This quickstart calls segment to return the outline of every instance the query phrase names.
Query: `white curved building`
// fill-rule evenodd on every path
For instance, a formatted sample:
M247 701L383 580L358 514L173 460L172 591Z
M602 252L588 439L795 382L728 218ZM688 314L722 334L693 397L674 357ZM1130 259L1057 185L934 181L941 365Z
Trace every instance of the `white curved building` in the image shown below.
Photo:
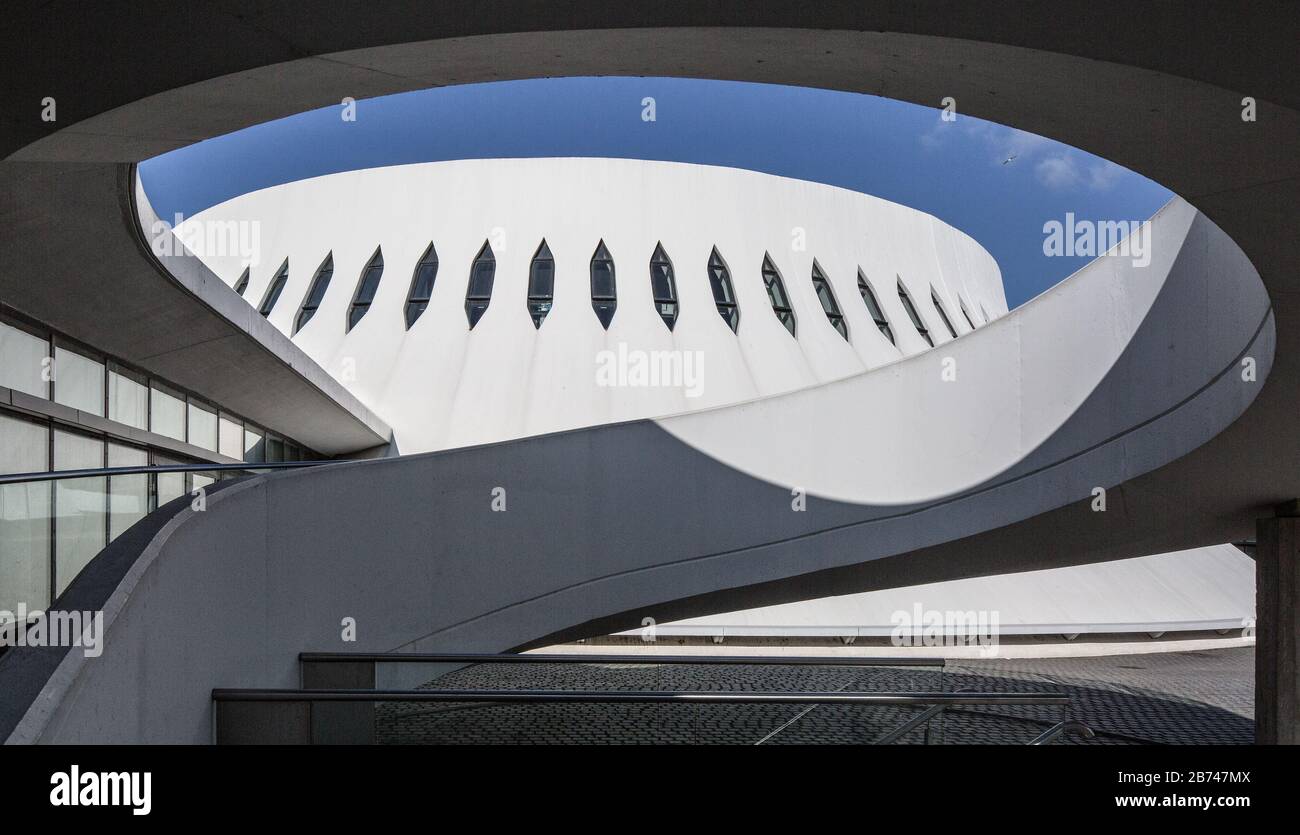
M835 454L836 439L801 434L805 398L773 396L818 388L820 408L837 410L838 433L877 432L874 422L910 413L921 427L946 404L910 399L907 373L874 375L869 403L860 388L830 385L963 336L1008 312L997 263L971 238L923 212L844 189L736 169L623 159L511 159L442 162L345 172L263 189L210 208L180 225L176 232L213 270L391 427L401 454L455 448L641 418L655 418L678 439L750 475L833 499L897 504L954 492L1011 465L1074 414L1098 382L1082 372L1074 386L1032 386L1036 372L1061 374L1061 356L1036 367L1015 361L1013 342L999 335L1019 376L1005 376L1006 363L961 370L987 391L990 407L964 433L916 434L876 450L892 477L872 480L871 462ZM1219 547L1172 555L890 590L698 619L665 629L668 636L870 636L888 629L888 612L910 608L913 600L999 610L1008 634L1151 633L1226 629L1253 617L1253 564L1234 548ZM1087 317L1060 331L1062 341L1089 339L1090 351L1119 355L1161 287L1162 270L1091 276L1115 284L1116 308L1092 312L1120 323L1107 338L1090 338ZM202 251L204 240L232 224L256 230L257 253ZM1017 433L985 433L982 422L997 422L1000 398L1016 398L1037 420ZM721 438L689 415L753 400ZM1035 303L1057 308L1056 322L1081 313L1068 282ZM940 351L930 372L944 374L951 356Z
M207 209L178 228L183 241L223 223L257 224L262 256L254 266L236 254L203 257L216 274L241 287L247 301L268 311L269 320L392 425L402 454L497 441L591 425L696 411L829 383L928 349L1007 312L995 260L968 236L922 212L840 188L729 168L621 159L509 159L428 163L339 173L260 190ZM553 262L553 302L537 327L530 312L530 274L543 243ZM594 308L592 261L602 245L611 260L616 299L607 327ZM679 379L637 382L635 366L652 352L673 352L659 361L682 365ZM467 311L471 292L487 307L471 328ZM658 293L668 315L658 311L651 273L671 274ZM735 327L719 315L719 300L729 314L726 292L734 293ZM598 376L611 359L633 379ZM490 291L469 286L475 268L489 275ZM825 278L830 315L817 294L813 276ZM878 326L862 292L866 287L887 325ZM419 276L435 270L435 276L425 304ZM327 288L313 287L323 267L331 270ZM788 328L776 310L788 298ZM304 324L302 307L319 305Z

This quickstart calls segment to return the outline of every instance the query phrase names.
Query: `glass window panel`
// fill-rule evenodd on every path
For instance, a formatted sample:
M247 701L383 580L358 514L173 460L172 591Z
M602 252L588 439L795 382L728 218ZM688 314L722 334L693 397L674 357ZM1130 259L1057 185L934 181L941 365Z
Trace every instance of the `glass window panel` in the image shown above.
M606 299L615 297L614 276L610 262L597 261L592 263L591 270L591 285L593 298Z
M55 595L61 594L80 571L106 545L106 477L97 476L55 482L55 538L54 542L56 586ZM54 470L100 468L104 467L104 440L56 429L54 433Z
M18 391L42 398L48 398L48 384L45 371L50 354L48 341L0 321L0 385Z
M216 413L208 410L191 401L188 405L189 424L188 425L189 443L207 450L216 451L217 447L218 421Z
M115 475L109 478L109 541L113 540L141 518L148 512L149 494L149 476L145 474ZM141 467L148 465L148 452L143 449L109 442L107 451L108 467Z
M273 310L288 280L288 266L286 260L273 278L259 311L264 317L269 316Z
M243 461L250 463L260 463L265 461L265 440L263 434L253 428L246 426L244 432L244 450Z
M419 317L427 308L427 302L413 302L408 304L406 312L407 327L410 328Z
M157 500L156 507L159 507L182 496L186 495L186 474L181 472L173 473L157 473L156 478L156 488ZM155 464L161 466L182 464L187 463L177 459L155 454Z
M82 355L58 345L55 354L55 369L54 390L56 402L98 416L104 416L105 365L101 362Z
M156 386L151 386L150 397L151 431L181 441L185 441L185 423L186 405L184 401L160 389Z
M554 277L554 262L550 260L535 259L532 263L528 293L531 297L549 297L553 295Z
M489 298L491 293L494 273L494 262L481 260L475 263L472 273L468 297L473 298Z
M195 472L191 474L190 483L190 490L191 494L195 490L206 487L216 482L216 480L213 476Z
M267 438L267 454L266 461L271 463L282 462L285 460L284 455L284 442L280 439L272 436Z
M372 302L377 291L382 273L382 265L369 267L365 272L361 282L356 301L360 303L368 303Z
M653 297L657 300L672 300L675 296L672 285L671 276L668 265L664 263L652 264L651 272Z
M418 268L411 294L411 301L423 301L427 302L430 298L436 277L438 266L438 261L420 263Z
M221 455L239 460L243 459L243 428L240 422L223 414L219 419L219 426L218 451Z
M49 604L51 482L34 482L25 484L0 485L0 611L16 612L21 602L29 611L46 608ZM8 474L47 471L49 467L49 425L0 414L0 473Z
M140 429L148 429L148 416L149 394L147 386L110 368L108 373L109 389L109 419Z

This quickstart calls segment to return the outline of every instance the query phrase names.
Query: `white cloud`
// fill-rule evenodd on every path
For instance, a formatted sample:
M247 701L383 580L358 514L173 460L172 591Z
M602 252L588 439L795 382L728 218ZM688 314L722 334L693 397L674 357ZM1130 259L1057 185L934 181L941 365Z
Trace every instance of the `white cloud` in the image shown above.
M1035 173L1040 183L1049 188L1061 190L1071 189L1077 186L1081 178L1080 173L1073 159L1069 156L1063 154L1044 158L1035 167Z

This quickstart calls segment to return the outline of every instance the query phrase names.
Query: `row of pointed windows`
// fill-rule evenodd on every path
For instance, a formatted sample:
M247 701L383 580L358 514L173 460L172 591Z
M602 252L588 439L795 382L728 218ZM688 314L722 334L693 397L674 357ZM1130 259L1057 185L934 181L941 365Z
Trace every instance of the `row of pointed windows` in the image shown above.
M530 267L527 291L527 309L535 327L540 329L554 302L555 259L544 239L534 254ZM617 286L613 259L602 239L590 261L590 291L592 307L603 328L608 329L617 309ZM469 328L473 329L491 304L496 265L490 242L485 242L472 263L466 292L465 309ZM657 244L648 266L655 309L670 331L675 327L679 306L673 265L661 244ZM417 264L409 289L405 309L406 329L410 329L429 305L438 270L438 257L431 242ZM715 246L707 263L708 281L718 313L732 331L738 333L740 314L729 270ZM347 330L351 330L365 316L376 295L384 269L382 253L378 248L361 273L347 316ZM760 273L775 317L795 337L798 321L780 273L766 252ZM829 324L847 341L849 328L827 277L814 260L810 281ZM323 300L333 275L332 253L322 262L305 296L294 325L295 334L312 319ZM896 344L894 330L860 269L857 279L859 293L877 329L892 344ZM902 306L917 333L931 348L936 343L903 283L899 279L896 289ZM287 258L270 282L258 311L268 317L275 307L289 278ZM931 301L951 339L958 334L936 290L931 286ZM243 296L250 280L247 268L235 284L235 291ZM959 298L960 313L973 331L976 327L964 302Z

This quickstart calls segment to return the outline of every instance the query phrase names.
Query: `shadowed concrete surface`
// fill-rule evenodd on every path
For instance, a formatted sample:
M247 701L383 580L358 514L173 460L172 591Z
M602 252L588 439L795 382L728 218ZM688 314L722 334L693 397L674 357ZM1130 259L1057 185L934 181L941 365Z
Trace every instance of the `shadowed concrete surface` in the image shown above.
M1095 731L1095 739L1066 735L1055 744L1249 744L1254 741L1252 648L1092 658L949 661L945 668L857 668L661 666L652 664L580 665L478 664L442 676L426 685L433 689L662 690L723 691L885 691L970 689L982 692L1062 692L1073 699L1068 707L951 707L926 731L918 728L898 740L904 744L1024 744L1060 720L1079 719ZM748 744L870 743L917 714L921 709L895 706L797 705L512 705L388 703L379 703L376 714L376 739L382 744Z
M345 489L328 472L311 473L303 490L226 491L227 511L242 506L240 518L178 526L173 550L142 578L136 595L152 598L111 626L109 645L135 648L71 681L67 711L28 739L207 739L209 711L201 694L159 694L124 709L130 716L94 715L93 702L161 689L193 672L256 670L253 682L232 671L219 686L274 686L292 674L286 648L314 650L348 610L338 607L339 588L369 589L393 616L370 646L389 650L428 632L426 618L405 614L404 605L446 624L436 640L459 649L500 648L627 628L638 607L653 602L661 619L963 576L1134 556L1222 542L1249 535L1252 520L1300 493L1300 444L1292 424L1300 383L1299 235L1300 131L1294 80L1295 15L1286 7L1245 16L1234 4L1154 4L1137 16L1128 4L1095 3L1085 16L1066 18L1050 7L949 3L903 7L860 3L780 9L719 2L618 10L607 6L510 3L449 16L445 7L412 10L406 19L359 27L360 4L326 4L301 17L290 4L265 14L236 3L129 18L61 2L21 11L36 26L32 48L5 54L5 75L19 80L7 97L0 253L21 252L24 259L0 262L4 301L65 331L95 333L94 312L66 302L85 290L77 265L114 257L96 274L105 287L128 281L141 301L174 285L141 248L125 204L130 182L117 166L221 132L337 100L441 84L564 73L660 74L782 82L874 93L930 105L954 95L962 112L1049 136L1132 168L1177 191L1239 245L1264 282L1272 312L1228 357L1253 349L1275 361L1254 400L1223 392L1231 364L1163 423L1103 441L1096 459L1072 471L1080 483L1038 469L1000 495L910 515L897 534L861 542L821 524L863 521L860 509L826 507L796 548L790 532L763 528L763 501L788 503L787 491L749 479L731 493L682 497L744 529L751 548L695 565L693 578L678 567L643 565L634 582L556 584L560 574L638 557L628 534L601 525L612 506L590 474L644 472L675 465L672 448L650 437L634 456L613 444L597 468L589 448L572 458L595 468L561 481L544 445L520 446L542 459L516 470L478 449L453 459L494 473L413 472L404 488L378 493ZM578 550L552 543L569 561L545 560L492 526L451 571L437 560L386 576L358 565L293 563L266 542L267 520L320 518L320 501L414 520L410 528L323 523L300 547L337 551L341 541L396 550L446 533L426 528L430 504L465 517L447 497L489 485L502 470L525 473L528 489L588 508L564 533L583 538ZM1084 484L1116 484L1104 522L1082 502L1059 502ZM560 591L548 599L498 600L502 576ZM691 551L713 553L736 531L707 530L699 516L680 523L698 536ZM720 485L737 474L707 470L697 454L661 490L679 492L683 472ZM41 94L59 97L66 131L36 122ZM209 339L217 364L237 365L250 343ZM220 647L201 640L214 623L237 612L257 616L234 624ZM67 222L89 212L97 234L69 236ZM1242 95L1259 97L1258 122L1240 120ZM619 427L560 442L594 448ZM39 282L25 281L27 264L59 264ZM162 348L157 355L199 351L202 337ZM280 591L250 600L241 583L276 586ZM198 315L192 332L223 327L219 317ZM144 304L117 312L132 321L150 320ZM271 634L280 648L249 656ZM1227 350L1223 332L1197 334ZM554 518L542 517L531 530L556 530ZM320 624L294 619L290 611L320 615ZM1073 446L1083 435L1066 431L1058 440ZM87 79L84 66L115 69ZM159 51L122 50L143 40ZM175 590L203 589L202 601Z

